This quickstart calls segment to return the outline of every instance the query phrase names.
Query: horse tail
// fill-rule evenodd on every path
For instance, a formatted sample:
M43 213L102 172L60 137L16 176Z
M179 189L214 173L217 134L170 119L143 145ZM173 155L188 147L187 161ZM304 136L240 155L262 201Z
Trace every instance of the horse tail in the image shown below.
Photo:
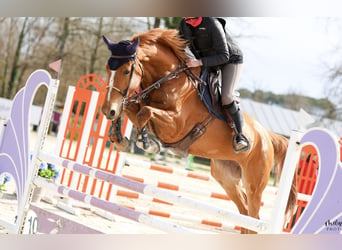
M289 142L287 138L281 135L269 131L274 150L274 161L275 167L277 167L279 175L277 176L280 176L282 171L286 154L288 146L288 142ZM297 200L297 177L295 173L294 176L291 188L287 205L286 209L286 213L288 212L295 207Z

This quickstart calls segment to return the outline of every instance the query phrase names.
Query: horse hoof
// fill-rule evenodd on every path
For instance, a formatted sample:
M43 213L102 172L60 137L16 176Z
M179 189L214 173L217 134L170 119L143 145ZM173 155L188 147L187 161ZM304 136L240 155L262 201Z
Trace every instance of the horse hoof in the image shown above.
M150 139L150 145L148 149L146 151L147 153L156 154L160 152L160 147L158 142L152 139Z
M143 141L139 140L136 142L136 146L141 149L150 154L156 154L160 152L160 147L158 142L153 139L149 139L148 147L146 148L144 148Z
M126 136L122 141L121 143L115 142L114 141L115 147L118 151L124 152L128 152L130 148L130 144L128 139Z

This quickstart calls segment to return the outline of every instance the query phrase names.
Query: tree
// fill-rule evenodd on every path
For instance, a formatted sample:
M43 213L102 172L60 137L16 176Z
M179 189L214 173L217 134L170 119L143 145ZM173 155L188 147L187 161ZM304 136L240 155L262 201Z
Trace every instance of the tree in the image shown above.
M102 16L98 21L97 31L95 33L95 41L93 50L91 56L90 60L89 73L93 73L95 72L94 68L96 67L94 66L97 58L97 54L100 44L100 43L102 40L103 21L103 20Z
M29 18L28 20L26 32L24 41L26 42L23 47L21 52L20 69L17 80L18 84L16 84L15 92L19 91L20 88L24 85L25 81L25 76L27 76L27 70L35 66L38 68L42 67L42 65L46 65L50 62L39 58L39 61L35 56L44 40L47 36L48 31L53 23L55 18L42 18L36 17L34 18ZM42 58L48 58L47 56Z
M10 59L10 54L13 37L14 32L13 31L15 27L16 20L13 18L9 18L9 20L7 19L2 19L1 21L1 25L3 28L7 25L9 25L9 27L7 27L7 32L4 32L2 37L1 38L7 37L7 41L2 39L2 43L0 45L3 49L0 50L3 54L2 53L1 57L4 58L4 62L2 64L3 71L1 79L1 89L0 96L4 96L5 97L7 95L6 90L6 86L8 74Z
M325 28L328 35L335 36L336 44L331 47L331 52L327 57L326 61L323 62L327 72L326 77L328 84L325 89L327 98L332 101L335 105L330 107L328 114L329 117L337 118L342 120L342 99L340 98L342 94L342 62L341 58L342 54L342 48L341 43L342 37L340 31L342 27L342 23L341 19L337 18L327 18L325 24Z
M154 23L153 28L159 28L161 24L161 18L159 17L155 17L154 19Z
M1 56L4 60L3 69L0 73L0 78L1 90L0 95L9 98L13 97L13 94L19 90L25 83L26 78L31 72L27 73L28 70L45 67L46 63L42 65L42 58L46 58L47 56L39 58L39 50L49 28L49 24L53 23L52 18L8 18L3 20L2 27L3 31L2 38L6 38L3 43L0 43L0 51L3 51Z
M100 75L105 78L106 74L105 65L109 55L107 47L102 42L102 35L107 35L114 41L118 41L127 39L131 39L132 35L138 32L143 32L150 28L158 25L158 19L143 17L104 17L98 18L88 17L67 17L63 18L43 17L39 17L13 18L5 17L0 19L0 96L5 97L12 98L14 93L25 84L27 78L35 69L42 68L49 70L48 64L62 58L62 70L60 76L60 86L57 98L58 102L64 102L67 90L69 85L75 85L78 80L84 75L88 73L95 73ZM42 104L46 96L44 91L39 90L34 101L37 105ZM162 18L158 18L163 22Z
M335 118L342 119L342 102L341 98L342 92L342 62L339 64L334 64L333 66L327 67L328 71L328 77L327 77L330 83L328 87L327 85L326 91L327 97L333 101L336 105L334 106L330 106L329 112L328 113L330 118ZM342 55L342 52L338 54Z
M183 17L163 17L164 23L165 23L165 27L171 29L177 29L180 22L182 18Z
M12 97L12 93L14 89L16 83L17 77L19 70L20 54L24 39L26 30L26 25L28 20L28 16L24 19L24 23L22 25L18 40L13 62L9 80L7 84L8 88L6 94L4 95L8 98L10 98Z

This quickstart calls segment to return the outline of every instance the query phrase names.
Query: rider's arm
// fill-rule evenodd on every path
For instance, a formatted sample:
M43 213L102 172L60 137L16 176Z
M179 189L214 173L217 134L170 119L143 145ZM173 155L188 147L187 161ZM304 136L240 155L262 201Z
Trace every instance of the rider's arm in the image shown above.
M212 46L215 51L215 54L213 55L202 57L201 58L203 65L209 67L221 65L223 64L228 63L230 54L229 53L228 43L227 42L225 32L222 25L221 24L218 20L214 18L210 18L210 23Z

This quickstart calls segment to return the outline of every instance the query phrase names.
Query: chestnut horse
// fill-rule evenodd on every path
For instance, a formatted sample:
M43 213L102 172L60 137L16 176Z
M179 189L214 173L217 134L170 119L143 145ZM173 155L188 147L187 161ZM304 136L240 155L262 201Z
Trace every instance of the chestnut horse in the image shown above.
M103 36L105 42L112 53L106 66L109 80L107 94L101 110L115 125L116 134L111 135L111 139L119 150L127 146L127 138L122 138L120 131L120 124L115 122L120 120L123 111L136 127L143 132L143 139L146 139L146 127L164 145L183 150L193 155L211 159L211 173L235 204L241 214L259 218L259 211L263 192L268 182L271 169L273 165L280 166L281 171L287 148L288 140L284 137L264 129L255 119L244 113L244 123L243 130L251 145L249 150L238 154L234 153L232 144L233 136L232 128L226 123L213 117L203 103L196 87L200 82L199 76L201 69L200 67L190 69L184 66L188 55L185 52L186 42L179 37L177 30L153 29L145 33L134 35L131 41L122 41L116 44ZM288 203L287 210L294 206L296 199L296 188L294 179ZM249 230L243 228L241 233L254 233ZM150 146L151 140L146 141L145 149Z

